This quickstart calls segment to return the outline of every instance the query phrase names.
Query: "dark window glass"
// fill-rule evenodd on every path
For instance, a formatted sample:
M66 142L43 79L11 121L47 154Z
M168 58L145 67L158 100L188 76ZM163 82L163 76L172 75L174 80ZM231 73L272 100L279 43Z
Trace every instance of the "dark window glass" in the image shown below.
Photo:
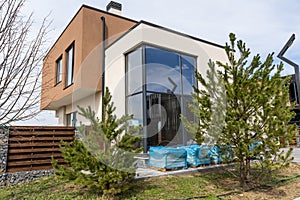
M155 92L172 93L180 94L180 59L179 54L172 52L156 48L150 47L146 47L146 56L145 60L146 64L146 90Z
M58 83L62 81L62 57L60 57L56 62L56 83Z
M76 126L77 118L76 116L77 112L73 112L66 115L66 117L67 124L65 125L70 126L76 127L74 126Z
M180 101L177 96L173 94L163 93L147 93L146 103L147 102L146 108L147 112L147 130L148 136L147 138L148 142L148 146L150 146L174 144L174 139L178 132L180 124L180 116L181 112L180 105Z
M127 88L128 95L130 95L134 93L141 92L142 90L142 48L139 48L133 52L129 53L127 57L127 73L126 71L128 87Z
M72 84L74 80L74 45L73 45L66 51L67 55L67 71L66 82L66 86L68 86Z

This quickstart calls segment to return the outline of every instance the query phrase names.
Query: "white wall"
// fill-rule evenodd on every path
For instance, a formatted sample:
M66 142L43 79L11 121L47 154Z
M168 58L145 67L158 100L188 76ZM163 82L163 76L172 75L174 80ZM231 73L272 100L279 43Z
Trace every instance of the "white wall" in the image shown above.
M65 107L63 107L59 108L57 111L56 109L55 117L59 118L58 119L58 125L60 126L64 126L65 124Z
M112 101L113 101L116 108L115 114L120 117L121 116L125 114L125 57L121 52L119 55L115 57L116 58L111 61L106 63L105 78L105 84L109 89L112 95ZM108 52L106 57L110 57Z
M61 109L56 110L56 117L60 118L59 119L59 125L66 125L66 114L69 114L73 112L79 112L78 105L81 107L86 108L89 106L91 106L91 108L94 112L95 110L96 115L100 120L101 118L101 96L101 92L96 92L95 94L88 96L77 101L72 102L72 103L60 108ZM84 124L89 125L90 123L86 118L78 114L77 115L77 124L75 125L79 125L81 121ZM77 98L73 98L74 101Z

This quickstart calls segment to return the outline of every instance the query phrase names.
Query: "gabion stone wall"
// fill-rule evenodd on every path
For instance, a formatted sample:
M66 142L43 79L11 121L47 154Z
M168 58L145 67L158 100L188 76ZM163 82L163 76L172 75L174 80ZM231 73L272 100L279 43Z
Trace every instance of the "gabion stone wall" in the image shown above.
M7 173L0 175L0 186L8 186L31 181L45 176L50 176L54 174L54 171L52 170L39 170L37 171L33 171L19 172Z
M9 132L5 130L0 129L0 173L5 173L6 171L7 158L8 148L8 134Z
M3 186L7 184L5 183L6 177L6 166L7 162L8 144L8 134L9 132L5 130L1 129L0 130L0 186Z
M54 174L54 170L44 170L32 171L18 172L10 173L6 172L7 157L8 149L8 143L9 131L0 129L0 187L7 186L30 181L45 176L49 176Z

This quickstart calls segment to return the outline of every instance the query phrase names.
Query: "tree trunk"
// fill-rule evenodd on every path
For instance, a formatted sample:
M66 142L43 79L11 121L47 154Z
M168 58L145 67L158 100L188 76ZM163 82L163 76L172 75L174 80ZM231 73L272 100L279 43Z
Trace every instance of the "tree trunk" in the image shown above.
M246 180L247 182L250 178L250 167L251 169L250 162L250 158L246 158Z
M242 160L244 159L240 160L240 186L243 188L245 188L246 184L246 173L245 169L246 171L244 160Z

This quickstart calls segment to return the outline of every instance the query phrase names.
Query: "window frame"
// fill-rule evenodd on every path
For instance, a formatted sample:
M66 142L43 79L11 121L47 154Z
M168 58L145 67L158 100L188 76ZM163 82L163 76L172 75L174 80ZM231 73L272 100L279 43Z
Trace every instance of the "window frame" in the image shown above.
M74 62L75 58L74 60L75 48L75 42L71 42L73 43L67 48L65 52L66 52L66 67L65 84L65 89L72 85L74 82ZM70 53L72 50L72 66L70 67L69 63L70 59L69 56L70 58ZM69 81L69 73L71 73L70 76L71 81L70 79Z
M76 127L77 119L77 111L72 112L68 113L66 115L66 126L71 127Z
M55 85L56 85L62 82L62 76L63 72L62 74L63 66L63 57L62 55L56 60L55 64L56 66L55 81Z

